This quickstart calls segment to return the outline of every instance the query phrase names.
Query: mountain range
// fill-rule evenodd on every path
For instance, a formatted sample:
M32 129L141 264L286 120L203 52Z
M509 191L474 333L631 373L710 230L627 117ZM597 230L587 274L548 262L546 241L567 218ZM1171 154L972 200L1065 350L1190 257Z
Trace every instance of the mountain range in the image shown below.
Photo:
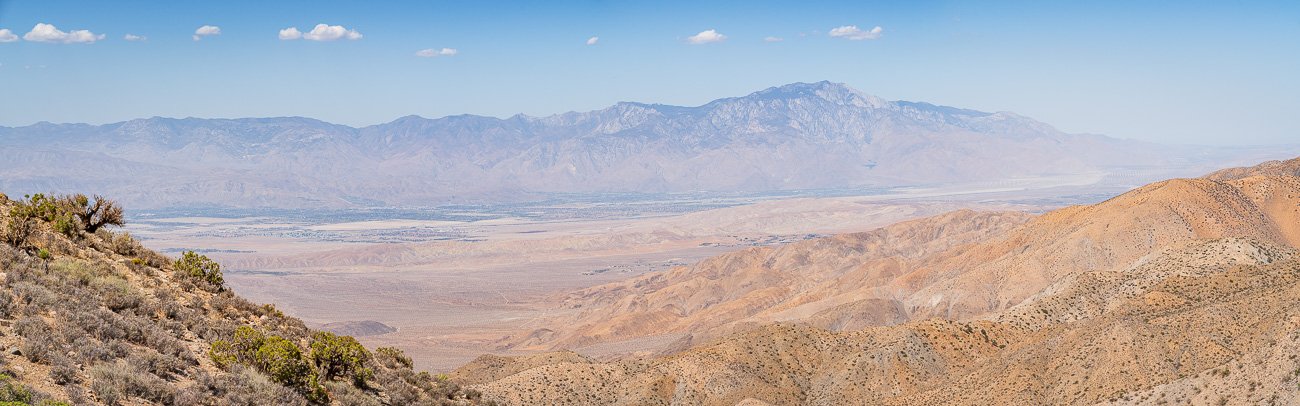
M0 189L15 193L76 191L111 195L136 208L222 205L233 207L369 207L386 205L429 206L437 203L525 200L552 193L604 193L743 192L895 186L1112 171L1144 165L1169 165L1204 154L1208 149L1174 149L1094 135L1067 134L1030 118L1007 112L990 113L916 102L883 100L834 82L789 84L693 107L623 102L601 110L534 117L519 115L507 118L461 115L432 119L410 116L379 125L356 128L306 118L178 119L156 117L102 125L40 123L23 127L0 127Z

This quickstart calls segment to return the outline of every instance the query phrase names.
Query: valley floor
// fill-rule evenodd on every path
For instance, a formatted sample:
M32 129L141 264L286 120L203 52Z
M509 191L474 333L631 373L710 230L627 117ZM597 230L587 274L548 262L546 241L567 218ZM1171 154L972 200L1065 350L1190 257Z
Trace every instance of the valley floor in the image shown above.
M627 279L747 247L782 244L830 234L868 230L896 222L964 208L1039 212L1064 205L1095 202L1123 188L1091 186L1098 174L922 188L899 189L866 196L795 197L698 202L682 205L684 209L609 215L608 207L593 207L582 204L557 205L506 217L498 213L457 213L469 220L331 219L276 216L236 217L146 217L128 228L148 246L166 252L198 248L227 267L227 279L236 291L254 301L272 303L309 323L356 335L368 346L399 346L414 358L419 369L449 371L484 353L524 354L502 348L502 337L544 327L537 320L558 310L559 293ZM575 349L581 353L598 357L660 350L680 337L671 335ZM385 334L348 329L360 321L377 321L397 330ZM519 214L542 213L526 219ZM620 204L637 208L636 202Z

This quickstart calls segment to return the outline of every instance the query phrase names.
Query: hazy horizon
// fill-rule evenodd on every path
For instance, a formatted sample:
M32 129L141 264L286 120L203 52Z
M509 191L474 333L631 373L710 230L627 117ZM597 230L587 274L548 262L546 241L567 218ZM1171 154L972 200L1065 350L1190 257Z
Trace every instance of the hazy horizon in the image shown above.
M541 5L422 3L379 8L342 3L246 3L235 13L225 4L186 3L162 8L143 2L90 3L0 1L0 46L0 88L12 96L0 101L0 126L25 126L39 121L102 124L146 117L249 117L302 116L356 127L381 123L407 115L431 117L466 114L500 117L596 110L623 101L689 106L793 82L833 81L890 100L909 100L992 112L1011 111L1052 125L1063 131L1173 144L1256 145L1294 142L1300 132L1300 119L1288 113L1299 108L1300 72L1300 6L1274 3L1174 5L1113 3L1081 5L1018 3L993 7L953 2L893 4L823 3L817 6L739 3L594 4L573 2Z

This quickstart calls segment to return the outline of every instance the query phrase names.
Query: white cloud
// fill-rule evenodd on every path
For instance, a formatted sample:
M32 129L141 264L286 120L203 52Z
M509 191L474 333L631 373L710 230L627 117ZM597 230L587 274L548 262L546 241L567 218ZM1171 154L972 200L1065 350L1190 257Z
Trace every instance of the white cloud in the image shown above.
M76 30L69 32L65 32L58 29L53 25L44 23L38 23L32 30L24 35L22 38L28 41L39 42L62 43L68 44L75 43L84 43L89 44L105 38L104 34L95 34L87 30Z
M708 29L710 30L703 31L693 36L687 38L687 41L692 44L704 44L723 41L728 37L718 32L714 29Z
M784 41L784 39L779 37L772 36L768 36L763 39L764 42L770 42L768 43L775 42L779 42Z
M19 37L10 30L8 29L0 29L0 43L15 42L19 40Z
M278 38L281 40L296 40L301 38L303 34L295 27L288 27L290 28L283 29L279 31Z
M877 26L868 31L864 31L860 29L855 25L848 25L835 28L829 31L829 35L832 37L839 37L851 40L872 40L880 38L883 34L883 30L881 26Z
M129 34L125 34L124 39L127 41L143 41L148 40L146 36L137 35L128 33Z
M460 52L456 49L452 48L444 48L438 49L431 48L425 49L415 52L415 56L429 58L443 56L455 56Z
M219 27L210 25L203 25L196 30L192 37L193 41L199 41L202 37L220 35L222 30Z
M303 39L315 41L332 41L341 39L358 40L362 38L362 34L354 29L348 29L342 26L338 25L331 26L326 24L317 24L311 31L302 35Z
M586 40L586 45L596 45L599 40L598 36L593 36Z

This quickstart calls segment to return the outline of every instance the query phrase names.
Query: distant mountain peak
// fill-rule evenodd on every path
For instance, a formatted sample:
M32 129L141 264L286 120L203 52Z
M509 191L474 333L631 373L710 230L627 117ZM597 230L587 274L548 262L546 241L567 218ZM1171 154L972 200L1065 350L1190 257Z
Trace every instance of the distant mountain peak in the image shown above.
M891 103L884 99L864 93L845 84L827 81L823 80L815 83L797 82L780 86L771 87L757 92L752 93L744 98L765 99L769 100L776 99L793 99L816 98L842 105L848 105L876 109L890 107Z

